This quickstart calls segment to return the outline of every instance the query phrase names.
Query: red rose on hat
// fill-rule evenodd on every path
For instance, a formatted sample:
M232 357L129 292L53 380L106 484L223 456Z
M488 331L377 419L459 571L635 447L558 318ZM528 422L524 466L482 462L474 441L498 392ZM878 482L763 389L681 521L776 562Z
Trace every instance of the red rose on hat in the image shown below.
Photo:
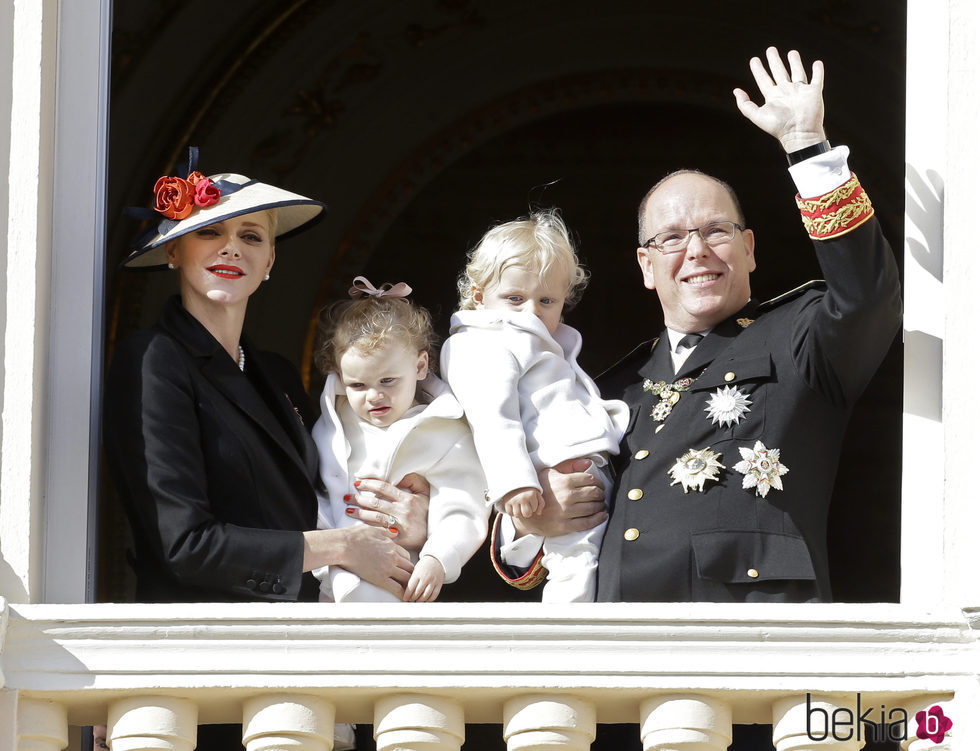
M221 191L211 179L202 175L199 179L192 183L194 192L194 204L199 207L206 207L217 203L221 196ZM199 173L192 173L192 176L201 174Z
M194 189L188 181L178 177L160 177L154 186L155 200L153 209L170 219L181 220L190 215L194 207Z

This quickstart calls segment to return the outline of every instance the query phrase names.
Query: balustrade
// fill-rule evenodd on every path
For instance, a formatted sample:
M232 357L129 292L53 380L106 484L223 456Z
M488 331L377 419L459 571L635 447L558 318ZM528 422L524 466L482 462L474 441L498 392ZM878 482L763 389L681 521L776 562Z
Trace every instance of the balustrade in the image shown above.
M644 751L725 751L732 742L732 706L738 706L740 696L734 692L724 698L679 694L660 695L643 700L637 722ZM335 712L330 701L314 695L276 693L249 698L242 706L243 744L248 751L332 751ZM501 720L508 751L588 751L596 733L596 704L578 697L557 695L522 695L506 700ZM374 731L379 751L459 751L465 737L465 711L459 702L444 696L398 694L380 698L374 706ZM813 697L783 696L772 702L773 743L777 751L858 751L866 742L857 731L856 710L852 696L836 694ZM140 695L112 702L108 712L108 735L111 751L191 751L195 749L198 709L193 701L167 696ZM65 705L57 702L19 697L14 731L6 736L0 730L0 748L21 751L59 751L68 745L68 713ZM908 737L901 741L902 751L954 751L953 733L946 734L942 719L956 713L965 726L969 719L953 701L922 695L900 706L909 716ZM917 738L914 715L921 711L938 718L928 724L931 737Z
M335 722L372 723L379 751L460 751L468 723L499 723L509 751L588 751L599 723L635 723L644 751L723 751L731 744L733 724L771 723L776 751L858 751L873 728L861 725L862 715L872 723L907 719L902 751L972 751L980 746L980 650L976 612L910 616L899 606L727 607L700 604L527 609L528 618L514 618L494 605L370 605L330 608L318 605L0 605L0 751L56 751L67 746L70 726L107 723L112 751L192 751L199 722L241 723L246 751L332 751ZM927 719L928 737L919 738L917 716Z

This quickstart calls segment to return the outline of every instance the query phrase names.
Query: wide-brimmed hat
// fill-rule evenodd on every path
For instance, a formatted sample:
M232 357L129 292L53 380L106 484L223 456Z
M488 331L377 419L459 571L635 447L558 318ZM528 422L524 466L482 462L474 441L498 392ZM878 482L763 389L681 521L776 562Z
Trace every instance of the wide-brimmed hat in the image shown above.
M165 245L170 241L201 228L230 218L266 210L277 210L276 237L281 239L307 229L323 216L325 204L292 192L233 173L220 173L207 177L196 171L197 149L192 147L184 177L161 177L153 188L156 197L154 209L129 210L130 215L159 221L133 241L133 251L121 265L127 268L143 268L162 267L166 265Z

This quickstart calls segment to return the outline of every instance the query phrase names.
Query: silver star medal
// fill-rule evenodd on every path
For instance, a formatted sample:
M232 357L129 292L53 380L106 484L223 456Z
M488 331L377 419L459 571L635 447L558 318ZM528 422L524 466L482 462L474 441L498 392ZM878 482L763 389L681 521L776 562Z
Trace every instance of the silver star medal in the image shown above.
M718 481L718 471L727 468L717 460L722 454L711 451L710 446L700 450L691 449L681 457L676 460L674 465L670 468L669 473L673 480L670 485L681 484L685 494L692 488L704 493L704 483L709 480Z
M708 412L712 423L716 423L723 428L738 423L749 412L748 405L753 403L737 387L727 386L718 389L715 393L711 394L706 402L707 406L704 411Z
M738 447L743 460L734 465L733 469L745 475L742 485L743 489L755 488L757 495L765 498L771 489L784 490L781 477L789 471L788 467L779 462L780 452L778 448L768 449L761 441L757 441L752 449Z

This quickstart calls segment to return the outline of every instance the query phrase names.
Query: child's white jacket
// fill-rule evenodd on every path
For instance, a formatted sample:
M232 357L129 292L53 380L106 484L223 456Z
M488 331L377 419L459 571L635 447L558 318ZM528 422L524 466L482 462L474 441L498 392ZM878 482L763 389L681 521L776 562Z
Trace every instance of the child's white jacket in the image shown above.
M451 317L450 336L442 347L441 368L470 423L487 480L489 501L495 502L514 489L525 487L540 488L536 472L569 459L605 453L616 455L629 419L629 409L623 401L602 399L594 382L576 362L582 343L581 335L573 328L561 323L553 337L538 317L530 313L480 309L459 311Z
M422 411L396 422L400 439L388 457L372 457L372 464L380 470L375 478L397 483L408 473L418 473L430 484L430 501L428 511L428 538L420 554L434 556L446 571L446 584L459 578L461 568L486 538L488 511L484 502L485 482L469 428L460 405L444 382L430 374L419 386L420 401L429 402ZM320 457L320 475L327 492L326 499L320 493L318 528L344 527L361 522L346 515L343 495L356 492L348 472L349 443L345 437L336 406L337 397L345 394L340 378L330 373L321 396L321 414L312 431ZM315 572L322 582L326 574L324 570Z

